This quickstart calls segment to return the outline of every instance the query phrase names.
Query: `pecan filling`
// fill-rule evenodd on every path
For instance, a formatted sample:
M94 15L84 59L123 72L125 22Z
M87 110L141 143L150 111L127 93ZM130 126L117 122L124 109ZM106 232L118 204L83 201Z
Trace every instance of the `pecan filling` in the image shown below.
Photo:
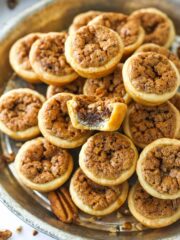
M164 200L153 197L143 190L139 183L135 188L134 197L133 195L134 201L134 205L137 211L144 216L148 218L155 219L159 218L170 217L174 214L175 214L178 209L180 203L180 199L179 198L175 200Z
M18 46L16 52L17 50L17 54L19 65L20 63L23 68L23 69L28 70L32 70L32 68L29 61L29 54L31 47L34 42L40 38L40 36L35 34L31 34L33 35L30 35L22 39Z
M170 101L180 112L180 94L178 93L176 94L175 94L173 98L170 99Z
M136 42L139 34L139 29L140 25L139 25L138 21L132 21L127 18L129 17L123 14L115 13L104 13L92 20L92 24L105 26L106 27L110 28L118 33L121 37L124 43L124 45L125 47L133 44Z
M157 146L150 151L148 153L142 165L142 169L145 181L154 188L160 193L164 193L173 194L177 193L180 189L180 146L174 145L162 145L164 144Z
M113 73L101 78L91 79L87 79L85 84L86 88L86 94L91 96L106 97L124 97L126 93L122 77L122 64L118 64L116 68Z
M122 189L121 185L116 186L112 187L106 187L96 184L87 178L81 170L79 169L75 174L73 180L73 186L75 190L79 197L85 205L87 205L94 210L103 210L110 206L112 204L118 199L121 194Z
M104 65L110 61L110 60L116 56L120 49L119 42L114 32L111 31L107 28L100 26L96 26L90 25L92 26L86 26L78 30L75 35L73 41L72 46L73 56L75 60L80 66L84 68L95 67L100 67Z
M72 74L74 71L67 62L64 53L64 44L66 40L67 36L67 35L64 31L64 33L53 35L55 34L50 35L50 34L41 38L36 51L36 61L38 61L44 71L54 75L61 76L65 75Z
M61 149L51 144L46 140L45 140L41 143L35 143L30 146L29 147L24 154L21 160L21 166L20 170L24 176L25 176L29 179L34 183L38 184L42 184L47 183L57 178L62 176L66 171L68 168L70 155L69 154L66 150Z
M37 115L42 105L42 101L35 95L28 93L18 93L16 92L5 98L0 102L0 119L10 130L15 131L23 131L27 129L38 125Z
M144 52L153 52L164 55L165 56L174 63L179 71L180 71L180 61L176 55L167 49L163 47L161 47L157 45L152 45L154 46L150 45L149 47L148 43L146 47L146 45L142 46L142 47L141 51Z
M146 52L148 53L142 53L135 56L131 61L131 71L129 72L131 81L133 86L139 91L144 91L142 92L150 93L161 94L169 92L175 89L177 82L177 78L176 73L175 71L166 57L162 55L151 52Z
M171 106L168 102L158 106L152 107L146 107L137 103L133 103L130 107L129 122L130 131L133 139L138 143L142 143L146 145L159 138L164 138L162 137L170 138L174 138L175 132L176 131L175 127L174 127L179 119L178 120L176 114L174 111Z
M134 150L132 149L130 141L129 141L124 137L118 133L112 132L102 132L102 133L95 135L89 139L88 144L84 152L84 160L86 167L92 171L96 176L100 177L104 177L108 178L115 179L120 176L120 174L124 171L128 170L132 165L133 160L135 156Z
M82 94L83 92L84 79L80 77L79 78L69 84L62 86L55 86L51 85L50 88L48 95L48 99L49 98L58 93L66 92L69 93L75 94L79 95L77 94Z
M147 43L155 43L161 46L165 45L170 32L170 25L166 18L163 17L158 14L154 13L144 12L138 12L140 13L131 14L133 15L129 18L133 21L134 20L138 20L143 28L144 28L145 32L146 33L144 42Z
M113 102L122 102L124 101L120 98L106 99L107 100L103 99L101 100L94 96L84 96L80 95L82 96L77 96L75 97L76 105L75 110L77 113L78 118L81 123L90 126L98 126L104 123L105 120L106 122L109 118L112 112L112 108L109 104Z
M75 140L80 138L87 134L88 131L84 130L81 130L74 128L70 120L68 113L66 102L72 98L70 95L65 95L67 96L58 96L50 101L48 105L47 104L43 114L45 125L45 126L49 133L53 135L62 139L69 140Z

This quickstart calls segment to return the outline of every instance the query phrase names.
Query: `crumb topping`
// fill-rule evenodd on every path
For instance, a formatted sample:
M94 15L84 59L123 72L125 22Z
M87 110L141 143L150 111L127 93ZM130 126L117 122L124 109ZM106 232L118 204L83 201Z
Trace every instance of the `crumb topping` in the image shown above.
M79 169L75 174L73 178L73 183L72 183L75 190L79 197L85 205L87 205L94 210L103 210L105 209L115 202L119 197L121 195L122 187L121 185L116 186L112 187L106 187L96 184L86 177L84 173Z
M76 16L73 21L72 26L71 24L70 29L73 29L73 31L77 31L80 27L86 26L92 19L101 14L101 12L97 11L90 11L83 13Z
M74 128L71 122L68 112L66 102L72 98L72 96L70 95L62 95L52 99L51 100L46 106L43 113L44 120L45 126L49 133L53 135L62 139L75 140L81 138L89 132L85 130L81 130Z
M21 67L23 67L23 69L28 70L32 70L31 63L30 65L29 58L29 54L31 47L34 42L40 38L41 37L37 34L30 34L21 39L21 41L20 41L16 50L17 54L17 56L19 64L21 64Z
M121 135L117 132L102 132L93 136L88 140L87 145L84 151L84 162L87 168L94 174L99 177L104 177L108 178L115 179L121 175L125 171L129 169L132 165L135 155L134 149L132 148L131 143L128 139Z
M170 217L175 214L178 209L180 204L180 200L179 198L174 200L164 200L156 198L150 195L146 192L144 190L139 183L135 188L134 197L133 195L134 201L134 205L137 211L144 216L148 218L155 219L159 218Z
M54 85L49 86L47 97L49 98L58 93L66 92L69 93L75 94L79 95L77 94L81 94L83 93L84 79L80 77L79 78L70 83L63 86L52 86Z
M138 12L131 15L130 18L133 22L133 20L138 20L145 31L145 37L144 42L147 43L153 43L157 44L161 46L165 45L167 41L167 39L170 33L170 25L166 18L156 13L152 13L148 12L144 11L146 12Z
M114 72L106 76L101 78L91 79L87 79L85 84L86 94L86 95L90 96L107 97L121 97L123 98L126 94L122 76L122 64L118 64Z
M0 101L0 119L10 130L15 131L23 131L27 129L38 125L37 115L43 103L42 102L39 97L30 93L23 93L25 92L19 93L15 92L10 95L4 98L4 99Z
M135 21L129 20L128 16L120 13L102 13L102 14L95 18L89 23L95 25L101 25L110 28L118 33L121 37L123 41L125 47L126 47L135 43L137 40L139 34L140 26L138 21Z
M120 50L119 40L115 34L114 32L109 29L102 26L97 26L89 25L91 26L86 26L79 29L76 33L73 40L72 47L73 56L75 60L80 66L84 68L95 67L100 67L107 63L113 58L115 57Z
M63 33L52 34L48 34L42 37L39 41L38 46L36 50L36 54L35 58L37 62L39 62L42 68L45 72L59 76L68 75L68 74L72 74L74 71L67 62L64 53L64 45L67 37L67 33L63 32Z
M177 82L177 78L176 73L175 71L166 57L162 55L156 53L150 52L146 52L148 53L141 53L135 56L131 59L129 75L131 81L133 86L139 91L142 91L148 93L162 94L168 92L169 92L175 89Z
M172 145L174 144L164 145L162 144L155 147L147 153L147 155L142 164L142 168L143 174L145 181L160 193L164 193L173 194L177 193L180 189L180 145Z
M180 112L180 94L178 93L177 93L173 96L174 97L170 99L170 101Z
M36 142L30 145L28 149L26 149L22 158L21 159L21 165L20 170L24 176L25 176L29 179L34 183L39 184L44 184L54 180L55 179L62 176L66 171L68 169L69 161L71 157L69 153L67 151L53 145L46 140L45 139L41 142Z
M165 56L174 63L177 68L179 71L180 73L180 61L176 55L174 53L163 47L153 44L153 46L151 45L149 46L148 44L143 46L142 47L141 51L144 52L153 52L164 55Z
M166 103L165 103L161 105L152 107L146 106L141 105L137 103L133 103L130 107L129 122L130 131L133 139L135 140L135 142L147 145L157 139L165 137L166 138L174 138L176 129L175 126L178 121L176 114L171 106L167 101Z
M93 96L89 96L79 95L80 96L75 96L74 99L76 103L75 110L79 119L79 121L83 124L91 126L98 126L104 123L105 120L106 122L109 118L112 112L112 107L108 104L115 102L123 102L123 99L119 97L107 99L100 99L97 97Z

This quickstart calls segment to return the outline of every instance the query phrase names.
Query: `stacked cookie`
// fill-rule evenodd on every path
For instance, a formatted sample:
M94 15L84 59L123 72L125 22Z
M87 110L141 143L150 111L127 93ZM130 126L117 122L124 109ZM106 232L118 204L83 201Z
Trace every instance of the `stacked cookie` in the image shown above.
M10 51L10 63L15 72L25 80L34 83L43 82L49 85L47 89L46 99L34 90L25 89L11 90L0 98L0 130L15 140L29 140L22 146L17 154L15 161L18 176L24 184L34 190L48 192L59 188L69 179L73 169L73 158L67 149L73 149L79 147L79 165L71 179L69 187L72 200L79 209L86 213L98 216L104 216L111 213L120 208L127 199L129 208L133 216L144 225L154 228L170 225L180 218L180 145L180 96L177 92L180 82L180 62L177 56L168 49L172 44L175 36L174 25L167 15L156 9L150 8L135 11L130 16L120 13L92 11L80 14L74 18L68 32L32 33L18 40L12 47ZM129 188L128 180L137 173L138 181ZM50 203L58 194L50 193ZM30 140L41 133L43 137ZM56 214L57 210L53 204L52 208ZM66 205L64 196L62 206Z

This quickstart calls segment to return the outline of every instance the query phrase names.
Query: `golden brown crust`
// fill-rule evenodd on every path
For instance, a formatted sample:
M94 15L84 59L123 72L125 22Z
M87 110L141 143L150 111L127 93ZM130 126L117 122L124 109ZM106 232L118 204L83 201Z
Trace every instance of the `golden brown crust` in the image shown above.
M48 84L57 85L57 86L61 86L73 81L74 80L78 77L77 73L75 72L67 62L64 53L64 45L67 37L67 33L65 32L55 33L56 32L53 32L46 34L34 43L31 48L29 58L33 69L42 81Z
M180 205L179 203L180 199L172 200L164 200L153 197L146 192L145 191L140 185L139 183L136 183L131 189L129 194L128 201L129 208L133 216L140 222L144 225L145 225L151 228L159 228L167 226L175 222L179 219L180 215Z
M142 53L137 53L130 57L125 63L123 67L123 77L124 83L126 90L131 96L134 100L145 105L149 105L151 106L160 104L166 101L172 97L176 92L178 88L180 81L180 76L178 71L176 67L173 62L169 60L163 55L152 52L140 52Z
M104 77L100 78L90 78L86 80L83 90L83 93L88 96L107 97L121 97L124 99L125 103L128 103L130 101L130 97L127 93L124 86L122 75L122 70L123 64L119 63L116 67L114 71L110 74Z
M118 209L124 202L127 196L128 188L127 182L126 182L121 185L116 186L112 187L105 187L94 183L86 177L82 171L82 170L78 169L71 180L70 187L70 192L72 199L77 206L78 207L83 211L89 214L100 216L106 215Z
M37 138L30 141L27 141L20 149L15 159L15 163L16 169L18 176L22 182L24 184L32 189L44 192L47 192L55 189L61 186L69 177L73 169L73 162L72 157L67 151L53 145L43 138Z
M69 28L69 34L73 34L75 32L81 27L85 26L94 18L102 13L103 12L97 11L89 11L82 13L75 16L72 23Z
M132 141L125 136L117 132L102 132L96 134L88 139L88 140L83 146L80 152L79 159L79 164L84 173L93 181L98 184L105 186L112 186L117 185L127 180L133 173L135 171L137 158L138 158L138 154L136 149Z
M144 40L144 32L139 23L139 21L133 21L128 18L128 16L120 13L116 13L108 12L107 13L103 13L96 17L92 19L89 23L89 25L93 24L94 25L99 25L107 27L113 30L118 33L120 37L121 37L124 44L124 55L128 55L135 51L143 42Z
M164 47L162 47L156 44L151 43L147 43L145 44L144 44L137 49L136 52L155 52L159 54L161 54L165 56L174 63L180 73L180 61L179 59L175 54Z
M142 148L157 139L165 137L168 138L174 138L178 137L180 128L180 115L178 110L169 102L167 102L161 105L152 107L148 106L144 106L140 104L133 102L128 108L124 123L123 122L123 127L125 134L129 136L133 141L136 145Z
M13 45L10 50L10 54L9 57L10 63L15 72L21 77L31 83L36 83L40 82L38 75L34 72L31 66L29 59L29 54L32 44L41 37L44 35L41 33L32 33L27 35L22 38L18 39Z
M123 44L121 39L117 33L110 29L102 26L96 26L91 25L80 28L76 33L69 36L66 41L65 46L65 53L67 60L74 69L83 77L101 77L106 75L113 71L115 67L120 60L122 56L123 52Z
M145 36L144 43L153 43L157 44L161 46L165 46L166 48L170 47L171 44L174 39L175 35L175 31L174 26L172 22L167 16L166 14L154 8L145 8L147 9L142 9L135 11L130 15L130 20L131 18L133 22L134 20L138 20L145 31Z
M79 129L99 130L102 131L113 131L117 130L120 126L125 116L125 115L127 108L126 104L123 103L123 99L118 97L113 98L101 99L97 98L99 97L91 96L80 95L78 96L74 96L71 101L70 99L67 103L68 110L73 126Z
M74 94L66 93L60 93L55 95L46 101L43 105L39 113L38 118L38 122L41 132L44 136L48 140L53 144L64 148L72 148L77 147L83 144L90 135L91 131L81 130L74 128L70 120L66 104L68 100L72 99L73 95Z
M153 142L144 148L140 155L137 166L137 174L140 182L144 189L150 194L155 197L162 199L175 199L180 197L180 174L179 169L180 141L178 140L166 138L162 138Z
M22 88L18 89L12 90L2 95L0 99L0 130L9 136L14 139L23 140L30 139L40 134L38 126L38 121L37 119L38 113L42 105L45 100L44 96L33 90L26 88Z
M64 92L75 94L82 94L83 92L84 81L85 81L82 77L78 77L76 80L70 83L63 86L54 86L52 85L48 86L46 95L47 97L48 98L49 98L56 94Z

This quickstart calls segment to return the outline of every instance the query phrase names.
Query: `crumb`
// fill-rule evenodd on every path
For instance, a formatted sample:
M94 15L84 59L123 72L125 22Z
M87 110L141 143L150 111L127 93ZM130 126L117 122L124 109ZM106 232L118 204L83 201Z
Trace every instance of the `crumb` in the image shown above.
M23 226L19 226L18 228L17 226L16 232L21 233L23 228L21 227Z
M123 217L123 214L119 212L118 211L116 215L117 219L119 219Z
M135 224L136 229L140 231L141 231L145 228L144 227L141 223L136 223L138 224Z
M0 240L5 240L9 239L12 235L12 232L9 230L3 230L5 231L0 231Z
M132 225L131 222L124 222L122 226L122 229L125 230L131 230L132 229Z
M38 231L37 230L33 230L32 235L34 236L38 235Z
M16 145L16 147L20 147L24 144L22 142L18 142L14 145Z

